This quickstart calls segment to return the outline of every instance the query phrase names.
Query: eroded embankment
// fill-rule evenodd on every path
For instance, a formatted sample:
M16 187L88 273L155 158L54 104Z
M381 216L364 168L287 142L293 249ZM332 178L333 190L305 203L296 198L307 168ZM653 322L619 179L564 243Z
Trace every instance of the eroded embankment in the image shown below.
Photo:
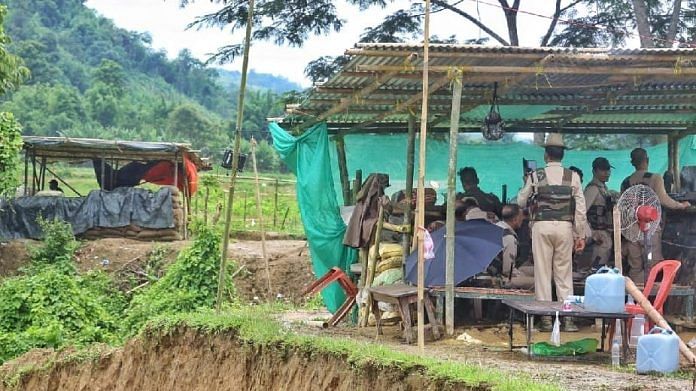
M258 344L240 339L234 329L216 333L180 326L166 333L150 334L130 341L122 348L103 351L92 356L88 354L77 360L74 355L60 358L54 354L45 354L40 361L31 363L31 367L5 366L2 374L5 384L0 384L0 390L223 390L488 390L485 384L470 386L456 380L431 377L424 368L382 364L377 361L356 364L339 352L333 353L306 346L294 346L280 342Z

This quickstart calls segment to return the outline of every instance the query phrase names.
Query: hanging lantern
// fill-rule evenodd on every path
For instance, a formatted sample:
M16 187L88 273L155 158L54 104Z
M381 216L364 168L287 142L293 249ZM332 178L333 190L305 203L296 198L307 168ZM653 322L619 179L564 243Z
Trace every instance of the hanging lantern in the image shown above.
M497 100L497 81L494 85L493 97L490 109L484 120L482 128L483 137L487 140L494 141L500 140L504 135L504 122L500 113Z

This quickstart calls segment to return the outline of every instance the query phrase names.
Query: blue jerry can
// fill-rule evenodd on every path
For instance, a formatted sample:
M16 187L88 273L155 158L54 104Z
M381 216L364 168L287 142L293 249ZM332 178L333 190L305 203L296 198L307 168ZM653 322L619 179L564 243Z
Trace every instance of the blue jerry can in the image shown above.
M638 341L636 361L636 371L641 374L651 372L670 373L679 370L679 338L672 330L668 330L658 327L654 327L649 334L639 337Z
M623 312L625 308L625 283L624 278L618 270L614 268L602 267L597 272L597 273L587 277L585 283L585 289L584 306L586 310L603 313L614 313Z

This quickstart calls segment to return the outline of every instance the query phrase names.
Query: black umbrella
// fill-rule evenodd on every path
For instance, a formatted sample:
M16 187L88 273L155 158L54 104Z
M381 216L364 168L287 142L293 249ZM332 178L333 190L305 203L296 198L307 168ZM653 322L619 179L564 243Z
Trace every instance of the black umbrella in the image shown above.
M484 220L470 220L468 221L455 223L455 265L454 282L455 286L473 276L486 270L492 261L500 252L503 247L502 241L503 229ZM446 227L442 227L431 234L433 240L435 257L431 260L426 259L424 264L425 278L425 286L432 287L445 285L446 255ZM409 255L406 261L406 280L414 284L417 284L417 250Z

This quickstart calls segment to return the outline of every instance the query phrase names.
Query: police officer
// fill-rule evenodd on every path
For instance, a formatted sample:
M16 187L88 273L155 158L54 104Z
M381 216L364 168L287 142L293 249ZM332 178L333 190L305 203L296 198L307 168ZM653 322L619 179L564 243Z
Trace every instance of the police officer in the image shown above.
M532 227L532 250L534 261L535 295L537 300L552 301L551 279L555 282L557 298L560 302L573 294L572 267L572 257L573 249L580 253L585 247L585 232L586 218L585 201L578 175L562 166L561 162L564 156L565 148L561 134L551 133L547 138L544 157L546 168L537 170L526 176L524 187L518 193L517 200L521 207L526 207L530 203ZM565 331L574 331L578 330L569 317L564 317ZM550 317L542 317L541 330L550 330L552 326Z
M612 237L613 225L612 218L613 204L612 197L606 185L611 173L612 166L606 158L602 157L598 157L592 162L593 176L591 182L586 186L584 194L587 207L587 219L592 230L592 237L594 244L592 252L592 267L596 269L607 264L611 258L611 252L613 241Z
M516 232L522 225L525 218L522 210L517 204L507 204L502 207L501 214L502 220L496 224L503 229L503 249L498 258L502 274L502 284L505 288L522 289L530 290L534 288L533 265L524 265L516 267L519 240Z
M458 199L472 198L476 200L479 208L485 212L491 212L499 216L502 205L498 197L491 193L484 193L479 187L479 179L476 170L472 167L464 167L459 172L460 178L465 193L459 193L457 196Z
M657 195L663 207L670 209L687 209L690 205L688 201L680 202L676 201L667 194L662 176L648 172L649 160L648 155L646 150L642 148L635 148L631 153L631 163L635 168L635 172L623 181L621 187L622 193L632 186L642 184L651 188ZM642 243L627 242L625 247L628 254L628 262L630 267L629 276L635 283L644 282L643 257L642 255L643 247ZM651 260L652 263L663 260L662 249L662 227L659 227L652 237L650 246L652 255Z

